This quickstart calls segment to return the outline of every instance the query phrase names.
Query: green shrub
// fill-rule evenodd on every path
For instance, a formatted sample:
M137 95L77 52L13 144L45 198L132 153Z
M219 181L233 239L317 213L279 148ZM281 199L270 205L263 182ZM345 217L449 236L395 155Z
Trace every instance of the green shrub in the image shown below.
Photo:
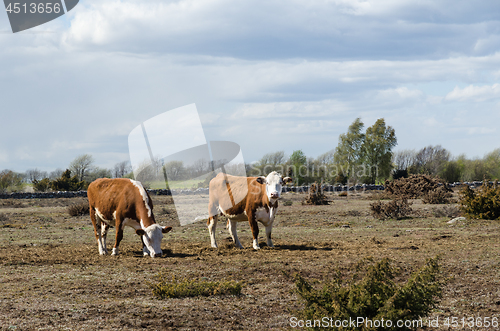
M441 295L442 282L438 280L439 268L437 258L427 260L424 266L410 276L406 283L399 285L393 281L398 270L392 266L389 259L385 258L376 263L371 259L365 260L358 264L357 273L348 281L344 282L339 271L334 273L332 279L324 284L320 289L315 289L312 285L299 275L295 275L296 292L305 303L305 308L297 313L302 320L319 321L326 316L334 321L341 320L357 320L358 317L362 317L366 320L391 321L392 328L386 322L384 330L407 330L412 328L397 327L397 321L414 321L427 316L436 305ZM354 327L350 326L337 328L330 323L328 326L310 327L311 330L373 330L378 329L364 324ZM364 276L360 278L360 272L364 272Z
M371 204L370 205L373 217L381 220L388 219L401 219L410 215L413 211L411 207L411 203L405 198L397 198L386 203L379 201L377 201Z
M155 276L156 282L148 284L152 291L153 295L160 299L173 298L203 296L228 295L241 295L242 283L231 281L209 281L197 279L176 279L175 276L169 277L161 273L160 273Z
M491 184L484 180L483 185L479 188L472 190L469 186L465 186L460 192L460 198L459 200L460 208L467 217L492 220L500 218L500 187L497 181Z
M82 202L82 203L70 205L67 209L70 216L80 216L89 214L89 206L88 202Z
M43 179L39 181L35 179L32 183L33 183L33 187L35 192L44 192L48 190L50 186L50 179L48 178L43 178Z
M77 176L71 176L71 172L68 168L60 177L50 182L50 187L55 191L78 191L82 189L85 185L85 181L79 181Z

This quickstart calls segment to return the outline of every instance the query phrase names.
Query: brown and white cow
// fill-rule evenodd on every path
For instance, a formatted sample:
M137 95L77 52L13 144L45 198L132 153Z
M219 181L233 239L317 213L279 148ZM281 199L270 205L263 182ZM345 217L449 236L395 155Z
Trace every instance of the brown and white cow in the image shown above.
M90 215L94 228L95 234L98 244L99 254L104 255L108 253L106 246L106 238L109 227L116 226L116 240L112 251L112 255L118 255L118 248L123 236L123 231L125 226L129 226L135 229L136 234L140 236L143 243L143 252L144 256L149 255L152 257L162 256L161 243L164 234L170 231L173 227L162 227L156 223L154 218L152 201L149 195L140 182L130 179L122 178L112 179L102 178L96 180L89 185L87 194L90 208Z
M207 223L211 241L211 246L217 248L215 236L218 215L225 215L228 219L227 227L237 247L243 248L238 238L236 228L237 222L248 221L252 230L253 238L253 249L260 249L258 241L259 230L257 221L261 222L265 227L268 247L274 247L271 237L273 223L278 207L278 199L281 197L282 185L292 181L290 177L283 178L279 173L273 171L266 177L238 177L220 173L210 181L209 188L209 207L208 205L209 218Z

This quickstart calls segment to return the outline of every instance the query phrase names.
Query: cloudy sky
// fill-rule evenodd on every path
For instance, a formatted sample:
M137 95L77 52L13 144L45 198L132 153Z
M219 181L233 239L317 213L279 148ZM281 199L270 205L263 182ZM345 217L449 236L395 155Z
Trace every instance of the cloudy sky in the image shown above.
M315 157L336 147L339 135L359 116L368 127L381 117L396 130L398 149L414 149L440 144L457 156L480 157L500 146L500 7L496 1L366 0L279 1L187 0L168 1L162 0L83 0L66 15L36 28L13 34L5 11L0 10L0 168L21 171L32 168L50 171L65 167L78 155L90 153L100 167L113 167L115 163L128 159L128 134L140 123L169 110L195 102L208 140L226 140L238 143L247 162L258 160L265 153L283 150L288 154L301 148L307 156Z

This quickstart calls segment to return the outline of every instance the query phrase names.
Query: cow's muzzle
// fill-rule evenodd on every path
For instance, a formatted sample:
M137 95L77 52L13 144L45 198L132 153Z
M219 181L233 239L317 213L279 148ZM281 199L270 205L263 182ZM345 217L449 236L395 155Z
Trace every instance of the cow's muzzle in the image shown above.
M274 192L270 194L271 196L271 198L276 199L278 199L280 196L278 192Z
M157 257L161 257L162 256L162 252L158 253L154 253L150 256L153 258Z

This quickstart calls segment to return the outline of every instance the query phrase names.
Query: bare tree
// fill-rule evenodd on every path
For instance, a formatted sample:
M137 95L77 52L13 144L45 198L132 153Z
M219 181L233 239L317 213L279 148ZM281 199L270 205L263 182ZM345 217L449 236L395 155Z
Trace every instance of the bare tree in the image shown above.
M28 180L31 184L32 183L35 181L39 181L44 178L46 178L48 177L48 173L45 171L41 171L36 168L35 169L31 169L27 170L25 174L26 176L27 182Z
M405 149L406 150L401 150L394 153L393 158L393 162L395 166L395 169L400 170L406 170L412 166L415 162L416 156L417 153L413 150Z
M57 168L57 169L51 172L50 171L49 178L50 180L54 180L60 178L62 176L63 172L63 170L59 168Z
M132 168L130 164L130 161L123 161L116 164L115 165L113 171L113 176L116 178L121 178L128 174L132 171Z
M69 168L74 177L74 175L76 175L79 181L83 181L87 173L91 168L91 167L94 162L94 158L89 154L84 154L77 157L70 163Z
M431 175L436 176L441 172L451 157L451 153L440 145L436 146L428 146L423 148L416 154L414 166L415 169L412 169L412 172L419 173L427 174Z
M318 156L316 160L318 164L322 165L331 164L334 162L334 158L335 150L331 150L327 152Z
M185 169L182 161L171 161L164 165L164 167L168 180L178 180L182 179L183 175L184 175Z
M199 159L193 163L192 168L194 177L196 177L204 174L210 171L211 170L210 166L210 162L203 158L201 158Z

